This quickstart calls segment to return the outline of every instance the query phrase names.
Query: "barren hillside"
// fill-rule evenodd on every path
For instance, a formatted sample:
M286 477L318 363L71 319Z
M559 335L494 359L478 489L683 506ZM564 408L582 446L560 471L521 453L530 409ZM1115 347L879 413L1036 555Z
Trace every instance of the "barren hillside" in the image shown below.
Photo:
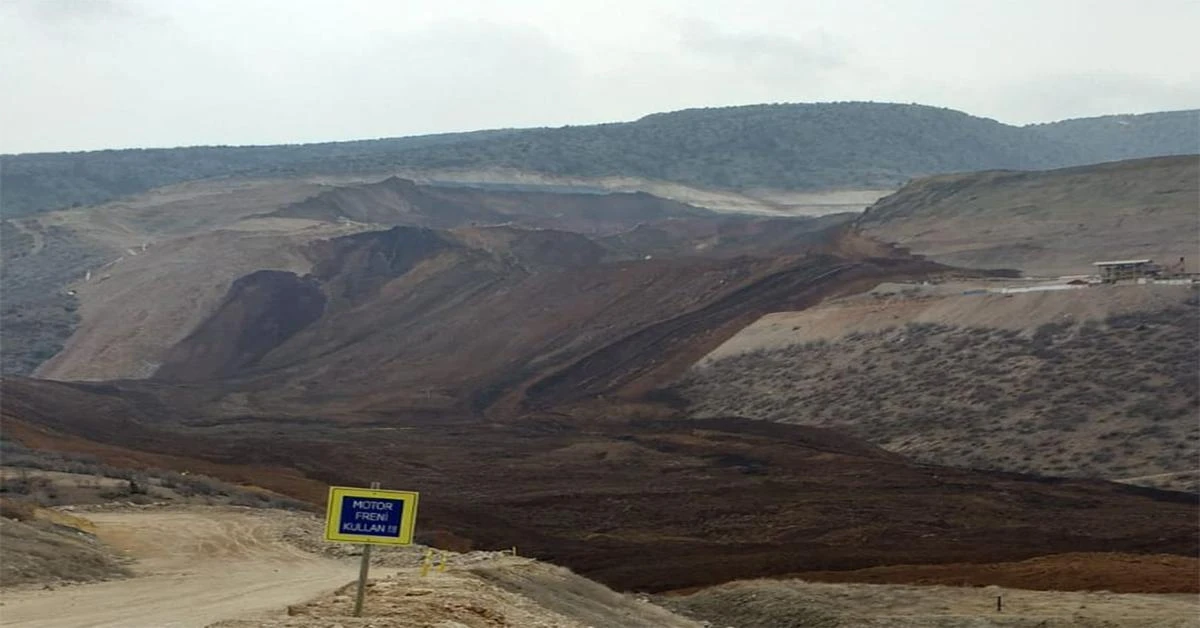
M4 307L1 313L4 374L29 374L61 350L79 325L92 328L99 319L135 321L141 332L136 343L173 342L171 329L163 330L153 321L162 309L176 323L216 288L218 299L233 278L225 275L232 266L243 274L263 268L293 267L287 251L300 241L360 230L351 225L324 225L310 221L243 221L246 216L269 211L319 192L328 181L299 179L288 181L256 181L189 183L151 191L137 198L102 206L68 210L0 223L0 276L4 284ZM136 347L104 349L116 340L99 338L83 343L97 345L86 348L72 345L68 350L84 352L90 365L78 372L56 366L44 369L43 374L60 377L134 376L147 370L139 359L122 355L139 351ZM162 277L181 270L195 274L195 282L164 281ZM215 258L203 264L195 261L196 248L207 249ZM267 250L253 244L271 238L277 239ZM128 309L114 315L112 299ZM123 362L120 368L109 368L113 362ZM134 279L125 281L127 271Z
M1124 595L1107 592L1073 593L1008 589L999 587L853 585L816 583L799 579L736 582L683 596L663 598L663 604L686 615L706 618L712 625L751 628L811 627L816 628L1115 628L1134 626L1145 628L1191 628L1197 625L1196 618L1200 608L1194 595ZM996 610L997 597L1001 600L1002 610Z
M859 223L866 233L885 241L895 242L947 264L982 268L1019 268L1032 275L1072 275L1092 272L1092 261L1149 258L1172 264L1182 257L1195 256L1200 229L1200 156L1191 155L1109 163L1040 172L999 171L935 176L914 181L869 207ZM1197 271L1197 259L1188 261L1191 272Z
M1160 190L1164 205L1138 209L1136 238L1179 242L1187 158L1100 166L1078 173L992 173L916 183L866 214L866 236L842 214L813 218L723 215L647 194L433 186L402 179L241 182L229 189L192 183L108 207L49 213L7 224L2 235L19 246L4 267L19 280L19 306L60 307L15 363L24 368L67 341L37 374L62 381L4 378L3 434L26 447L90 455L107 464L205 474L320 504L329 485L380 482L423 492L419 541L457 550L516 546L622 590L662 591L798 573L854 572L876 579L879 567L1001 565L979 584L1033 585L1046 574L1010 566L1032 558L1115 552L1192 557L1198 550L1196 495L1099 480L1170 475L1144 483L1178 486L1200 448L1194 357L1200 348L1198 305L1188 288L1136 294L1087 288L1057 297L996 295L890 301L887 286L992 282L1005 272L951 268L883 240L871 223L926 221L934 230L950 212L954 229L993 223L996 240L977 239L983 248L1007 250L1015 221L991 211L1024 180L1037 198L1106 198L1105 216L1118 216ZM1074 253L1061 242L1061 212L1075 200L1027 214L1046 225L1047 260ZM638 124L666 130L705 121L730 132L719 114L692 112ZM977 180L987 198L974 213L936 203ZM491 573L503 590L532 589L553 574ZM987 138L1008 130L957 117L954 137ZM1118 581L1108 568L1085 569L1079 588L1104 588ZM584 137L569 131L532 137L530 159L546 159L546 138ZM326 583L329 563L305 557L296 563ZM987 150L996 159L1022 156L1019 144L1000 142ZM337 617L336 602L305 607L318 622ZM719 347L724 356L693 371L683 387L667 387ZM930 152L923 163L940 168L952 157ZM483 142L468 150L477 158L500 146ZM920 109L914 119L932 124L943 115ZM754 110L774 125L782 109ZM41 303L38 287L66 295ZM576 592L590 586L559 573ZM659 164L703 170L712 163ZM39 262L68 261L43 274ZM435 161L458 151L429 151Z
M165 381L214 382L249 394L256 408L309 407L322 403L345 411L376 408L466 412L485 409L499 402L540 405L614 391L659 368L672 368L674 358L695 360L750 321L771 310L806 305L857 281L869 284L938 271L936 266L908 258L848 259L825 254L755 258L604 261L609 250L575 233L497 228L443 232L424 229L399 228L324 241L310 248L311 278L281 273L259 273L240 279L212 315L167 353L155 377Z
M265 488L317 502L329 484L359 485L374 480L423 492L420 540L455 549L521 546L523 554L547 559L621 589L663 590L720 583L733 579L822 570L845 570L887 565L1010 561L1065 551L1196 554L1195 499L1189 495L1095 481L1058 480L917 464L830 431L739 419L706 420L655 418L644 408L609 403L595 419L559 411L504 420L425 418L415 413L380 412L364 415L242 415L226 418L204 410L202 390L135 382L101 385L5 380L3 413L6 435L32 447L87 452L102 459L189 469L232 480L248 479Z
M53 510L39 508L31 503L13 500L11 494L0 498L0 535L4 543L4 560L0 562L0 587L42 585L47 582L73 583L124 578L129 575L128 569L117 552L96 539L93 526L86 520ZM10 480L4 483L10 489L14 482Z
M451 272L462 272L490 257L494 276L562 266L560 262L574 255L593 262L668 256L735 257L749 252L762 256L800 253L837 247L829 234L850 218L847 214L818 219L723 215L645 194L559 193L429 187L393 178L381 182L335 186L324 180L244 182L224 190L199 184L182 185L109 207L47 214L20 222L6 222L5 278L15 286L4 310L12 322L4 327L15 373L24 373L37 364L39 377L82 380L147 377L170 359L166 352L210 317L239 278L264 270L306 275L323 254L316 241L398 225L461 228L449 237L460 251L474 250L472 260L442 261ZM572 232L596 235L596 243ZM476 225L513 225L488 229Z
M693 402L697 416L735 415L848 430L891 450L933 463L1057 475L1127 479L1193 489L1200 452L1200 429L1195 422L1198 395L1194 356L1200 353L1200 325L1195 290L1182 286L1116 286L1071 291L924 297L862 297L801 312L768 316L732 338L684 380L678 391Z
M1070 321L1074 323L1176 308L1188 301L1195 289L1180 285L1139 286L1135 285L1095 286L1072 290L1041 290L1005 293L1000 290L1025 287L1026 282L1001 279L952 281L933 283L882 283L866 293L823 302L820 306L797 312L778 312L765 316L742 330L707 356L702 363L750 352L769 351L820 341L835 342L855 333L876 332L912 323L944 326L992 328L1030 335L1040 325Z

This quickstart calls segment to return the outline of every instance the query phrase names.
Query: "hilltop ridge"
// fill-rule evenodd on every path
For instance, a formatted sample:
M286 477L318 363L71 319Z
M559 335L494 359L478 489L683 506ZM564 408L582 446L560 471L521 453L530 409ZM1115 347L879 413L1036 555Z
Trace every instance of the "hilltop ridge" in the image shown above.
M0 156L5 215L12 217L78 205L91 205L181 181L228 176L286 176L393 172L401 168L437 171L486 168L545 174L593 177L622 176L732 189L824 190L838 188L890 188L916 176L973 170L1051 168L1122 159L1197 152L1196 139L1200 110L1080 119L1020 127L948 109L919 105L861 102L756 105L657 113L629 122L555 128L510 129L385 139L300 145L111 150L75 153L48 153Z
M857 221L867 235L904 246L943 263L979 268L1016 267L1031 275L1068 275L1089 273L1098 259L1128 259L1151 258L1167 264L1195 253L1198 232L1197 211L1200 206L1200 154L1130 160L1035 172L993 171L939 175L916 180L870 206ZM1188 268L1197 269L1194 258Z

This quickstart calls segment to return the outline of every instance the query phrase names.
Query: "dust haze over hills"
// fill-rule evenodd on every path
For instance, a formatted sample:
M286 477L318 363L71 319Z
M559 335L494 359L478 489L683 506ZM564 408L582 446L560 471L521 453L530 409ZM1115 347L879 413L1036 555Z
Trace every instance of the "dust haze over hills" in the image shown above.
M1198 442L1186 423L1198 400L1187 357L1195 350L1195 290L1187 285L1125 301L1092 287L1053 304L992 294L974 308L934 291L1020 284L1019 275L1059 273L1101 253L1172 252L1194 235L1196 156L1161 157L1048 171L946 174L956 170L1043 167L1195 150L1168 130L1195 124L1195 111L1018 128L929 107L848 103L699 110L650 116L635 123L300 147L225 148L6 157L3 236L4 438L116 465L193 471L318 503L328 485L377 482L422 491L422 541L459 550L519 546L618 588L663 591L757 577L842 572L874 578L888 567L944 565L948 574L995 563L1007 586L1036 585L1023 560L1080 553L1197 554L1196 494L1107 481L1187 472ZM890 187L924 174L866 210L805 214L776 199L804 189ZM1020 432L997 447L964 447L970 429ZM1097 588L1113 583L1083 567L1070 587ZM56 206L126 196L122 200L55 211ZM751 336L763 352L733 350ZM400 168L429 169L420 177L395 176ZM644 181L675 194L647 194ZM743 201L754 213L727 211Z
M0 176L7 217L108 201L181 181L229 175L256 176L387 172L404 167L430 170L489 169L593 177L626 176L719 188L805 190L840 188L892 188L913 177L939 173L994 169L1041 169L1143 157L1200 152L1197 140L1200 110L1109 116L1018 127L948 109L916 105L849 102L839 103L763 105L690 110L650 115L633 122L571 127L504 130L292 146L214 147L12 155L3 155Z

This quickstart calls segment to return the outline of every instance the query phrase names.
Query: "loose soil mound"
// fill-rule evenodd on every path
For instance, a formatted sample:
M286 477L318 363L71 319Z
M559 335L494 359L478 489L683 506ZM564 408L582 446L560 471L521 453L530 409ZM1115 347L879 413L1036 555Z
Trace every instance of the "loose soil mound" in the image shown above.
M829 295L887 280L923 276L942 267L906 257L841 256L815 250L806 256L603 261L604 248L577 234L549 230L467 229L449 233L410 226L325 240L310 247L311 278L266 271L240 279L211 316L168 352L155 377L167 381L210 382L215 389L237 392L238 413L270 408L269 412L310 413L319 406L333 413L406 410L434 414L487 412L496 417L668 381L745 324L774 309L804 307ZM854 235L833 231L797 248L831 249L859 247Z
M255 365L267 353L321 316L326 300L315 280L301 278L292 273L280 271L259 271L236 280L226 298L210 318L165 354L163 363L155 373L163 379L192 380L209 379Z
M171 377L182 375L174 365L201 348L171 349L216 316L246 323L251 335L265 323L279 323L282 330L291 331L290 318L247 320L228 311L230 299L245 291L244 278L260 271L319 275L338 245L310 247L313 242L392 226L456 228L455 234L441 234L465 259L441 259L443 287L433 287L434 295L452 288L469 300L477 281L491 281L508 288L515 275L594 267L601 261L685 256L734 257L741 255L776 256L828 249L849 216L814 219L723 215L645 194L548 193L425 186L394 178L379 183L329 188L310 182L230 182L228 189L164 190L122 203L98 208L51 213L22 223L4 222L5 257L5 284L15 286L5 325L23 336L5 342L20 350L11 362L22 374L41 362L37 375L66 381L149 377L165 363ZM257 351L235 358L217 348L206 360L217 364L255 362ZM194 379L227 370L207 364L182 378ZM641 225L659 235L648 239L620 235ZM393 258L403 247L376 252L381 259ZM26 321L27 311L38 311L39 326ZM614 286L625 286L618 276L607 278ZM432 288L414 281L407 289ZM554 306L531 301L531 309ZM296 196L320 191L304 201ZM391 267L391 279L402 273Z

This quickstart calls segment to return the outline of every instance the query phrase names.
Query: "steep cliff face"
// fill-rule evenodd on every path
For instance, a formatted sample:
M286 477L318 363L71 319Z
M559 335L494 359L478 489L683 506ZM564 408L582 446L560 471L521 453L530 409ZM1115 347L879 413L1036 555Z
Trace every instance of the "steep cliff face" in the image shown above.
M181 381L215 380L231 376L254 365L272 350L318 319L324 311L326 298L313 278L302 278L290 272L265 270L253 273L235 281L226 298L201 326L168 351L166 358L155 374L158 379Z

